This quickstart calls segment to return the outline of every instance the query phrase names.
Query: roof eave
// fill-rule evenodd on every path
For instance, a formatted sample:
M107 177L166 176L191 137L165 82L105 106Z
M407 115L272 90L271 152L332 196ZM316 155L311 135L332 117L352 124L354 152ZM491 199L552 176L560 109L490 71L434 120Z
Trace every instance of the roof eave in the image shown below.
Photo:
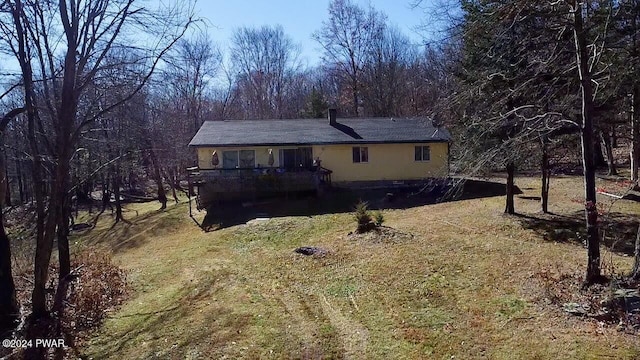
M327 142L318 142L308 143L304 142L296 143L239 143L227 144L205 143L197 144L189 143L188 147L230 147L253 146L302 146L325 145L343 145L366 144L397 144L420 143L449 143L451 139L416 139L412 140L392 141L365 141L367 140L353 141Z

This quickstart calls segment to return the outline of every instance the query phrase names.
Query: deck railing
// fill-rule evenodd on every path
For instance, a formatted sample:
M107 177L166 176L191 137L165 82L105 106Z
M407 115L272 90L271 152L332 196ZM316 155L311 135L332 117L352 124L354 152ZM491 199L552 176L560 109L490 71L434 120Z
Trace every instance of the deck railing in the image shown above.
M198 187L198 202L206 203L218 199L226 199L241 198L245 195L251 194L288 193L317 190L322 186L331 184L331 171L323 168L315 167L311 168L297 168L293 169L275 168L262 168L212 169L189 168L190 183Z

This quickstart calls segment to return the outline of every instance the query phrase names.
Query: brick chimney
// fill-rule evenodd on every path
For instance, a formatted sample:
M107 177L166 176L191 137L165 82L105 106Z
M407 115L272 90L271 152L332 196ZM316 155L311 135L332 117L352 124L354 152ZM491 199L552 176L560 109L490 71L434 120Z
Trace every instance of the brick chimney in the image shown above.
M336 121L337 113L337 109L335 108L329 108L328 111L328 115L329 123L330 125L334 125L338 122Z

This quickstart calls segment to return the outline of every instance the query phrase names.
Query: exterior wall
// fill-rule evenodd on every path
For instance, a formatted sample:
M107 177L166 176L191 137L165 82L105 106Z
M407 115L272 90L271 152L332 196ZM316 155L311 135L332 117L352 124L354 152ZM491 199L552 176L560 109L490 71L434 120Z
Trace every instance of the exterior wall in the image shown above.
M449 172L448 163L448 143L436 143L379 144L339 145L313 145L312 150L314 159L319 158L323 167L332 171L332 182L372 181L381 180L416 180L429 177L447 177ZM199 169L222 169L222 152L232 150L255 150L255 163L264 168L268 168L268 150L272 148L274 159L274 167L279 167L279 150L296 148L296 146L277 147L271 146L259 146L255 147L215 147L197 148ZM352 150L354 146L368 147L369 162L365 163L353 163ZM415 161L415 146L430 146L430 161ZM216 149L221 163L217 167L211 166L211 155Z
M441 143L378 144L345 145L323 145L313 146L313 157L320 159L323 167L333 171L332 176L332 182L372 181L381 180L415 180L430 177L438 177L443 178L448 176L448 143ZM352 150L354 146L367 146L369 162L365 163L353 163ZM430 146L430 161L415 161L415 146Z
M268 161L269 156L268 149L273 149L274 163L273 167L279 167L279 149L284 148L293 148L291 147L279 147L261 146L259 147L220 147L216 148L212 147L203 147L197 148L198 162L199 169L221 169L223 160L222 155L222 151L245 150L255 150L255 158L256 168L259 165L264 168L269 168ZM216 167L211 164L212 154L216 149L220 164Z

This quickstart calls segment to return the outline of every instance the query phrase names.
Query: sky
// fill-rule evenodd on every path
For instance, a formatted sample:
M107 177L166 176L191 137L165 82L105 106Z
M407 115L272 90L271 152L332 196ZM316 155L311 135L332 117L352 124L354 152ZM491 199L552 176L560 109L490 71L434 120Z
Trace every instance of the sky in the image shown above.
M208 31L210 38L220 45L222 49L227 49L234 29L244 26L253 27L259 27L263 25L282 25L284 32L303 48L300 59L303 64L312 66L320 61L321 51L317 43L311 39L311 34L322 27L322 21L328 18L328 8L329 0L240 0L224 1L200 0L196 6L199 16L205 19L209 26ZM397 26L416 44L422 44L422 37L417 29L423 22L425 18L424 10L410 7L411 0L352 0L357 4L366 8L369 4L387 15L389 23Z
M281 25L285 33L293 39L301 47L300 64L311 66L319 64L322 51L317 43L311 39L311 34L322 27L322 22L328 19L328 7L330 0L199 0L196 4L197 15L204 20L209 37L214 41L225 51L229 48L230 39L235 28L244 26L253 27L259 27L265 25ZM388 23L396 26L416 44L423 44L425 32L417 29L428 19L424 8L415 8L410 5L417 0L351 0L365 9L370 5L387 15ZM18 67L16 61L9 57L0 56L0 71L9 72L16 72ZM422 0L423 7L430 6L437 0Z

